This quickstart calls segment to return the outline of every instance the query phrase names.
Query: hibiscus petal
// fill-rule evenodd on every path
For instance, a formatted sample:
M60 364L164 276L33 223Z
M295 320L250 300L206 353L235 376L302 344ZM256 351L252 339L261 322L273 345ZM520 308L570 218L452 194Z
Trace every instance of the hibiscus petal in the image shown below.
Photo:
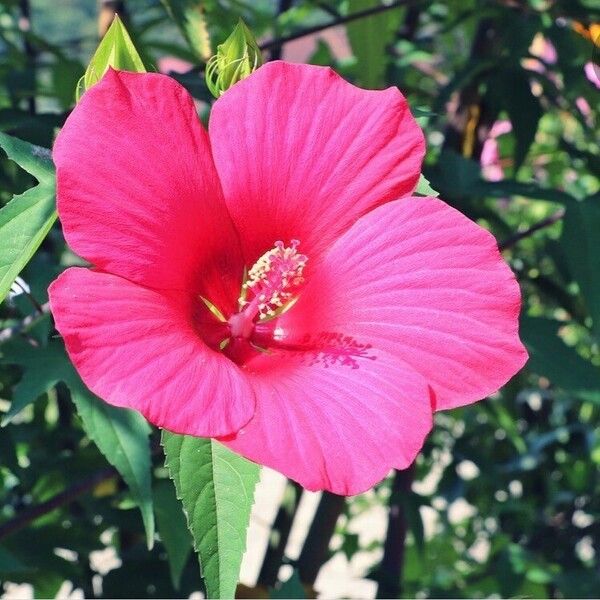
M366 91L349 84L329 68L276 61L260 68L256 73L234 86L216 101L211 114L209 128L215 160L231 215L241 235L246 259L250 265L277 241L301 240L301 251L315 264L317 255L363 214L380 204L412 193L418 180L425 149L423 134L413 118L402 94L395 88L379 91Z
M210 300L225 311L239 295L243 270L238 240L222 197L222 192L212 159L208 136L199 121L190 95L171 78L157 74L136 74L110 70L102 81L86 92L61 131L54 146L53 156L58 172L58 209L66 239L74 251L101 269L154 288L210 290ZM201 272L203 285L197 282Z
M257 400L255 417L232 439L221 440L228 446L249 459L276 469L310 490L326 490L342 495L353 495L365 491L383 479L392 467L405 468L412 463L432 426L432 416L430 392L423 379L415 372L384 352L370 352L343 360L338 353L324 351L317 353L276 353L252 361L249 376L254 388Z
M408 198L378 208L362 218L337 241L325 258L321 268L313 274L296 305L278 321L281 339L289 339L309 323L312 330L338 330L349 333L362 343L368 343L401 359L421 374L433 388L439 410L468 404L491 394L509 380L526 362L527 354L518 337L519 287L510 269L500 256L494 237L456 210L434 198Z
M50 286L50 301L57 328L63 337L70 357L85 383L94 393L112 405L139 410L151 423L178 433L209 437L234 433L247 422L254 413L254 394L244 375L237 366L221 354L211 350L202 342L193 326L188 300L181 294L159 293L137 285L116 276L80 268L69 268Z

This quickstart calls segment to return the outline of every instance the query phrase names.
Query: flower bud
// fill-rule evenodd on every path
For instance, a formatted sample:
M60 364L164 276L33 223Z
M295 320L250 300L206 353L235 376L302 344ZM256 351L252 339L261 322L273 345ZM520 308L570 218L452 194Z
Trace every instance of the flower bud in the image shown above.
M248 76L263 64L260 50L252 33L241 19L240 19L233 31L224 43L218 46L216 54L211 57L206 66L206 83L211 93L217 98L233 85Z
M76 99L79 100L83 93L99 81L110 67L121 70L136 72L146 72L144 65L123 23L116 14L114 19L91 59L85 73L79 81L76 90Z

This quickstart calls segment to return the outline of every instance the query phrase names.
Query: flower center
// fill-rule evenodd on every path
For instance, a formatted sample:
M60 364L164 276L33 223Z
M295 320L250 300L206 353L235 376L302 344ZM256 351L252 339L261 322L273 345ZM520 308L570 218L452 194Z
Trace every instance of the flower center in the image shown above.
M261 256L248 273L248 277L242 287L242 293L239 299L240 313L253 320L257 317L262 321L277 316L283 312L304 280L303 273L307 260L306 256L298 253L297 248L299 244L299 240L292 240L290 246L285 247L282 241L275 242L275 247Z
M295 303L300 287L304 281L303 273L307 260L306 256L298 252L299 241L293 239L288 247L281 241L276 242L274 248L263 254L246 274L238 302L238 311L227 317L207 299L200 297L212 316L201 326L202 336L210 346L223 352L238 364L243 364L258 352L265 351L275 343L275 320Z

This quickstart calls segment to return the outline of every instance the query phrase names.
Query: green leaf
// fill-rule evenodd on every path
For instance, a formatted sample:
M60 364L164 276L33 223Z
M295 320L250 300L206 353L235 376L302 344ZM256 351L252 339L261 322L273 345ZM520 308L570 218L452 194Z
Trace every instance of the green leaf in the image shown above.
M0 570L3 574L12 573L26 571L31 570L24 563L6 549L1 547L0 548Z
M427 170L428 178L432 181L435 188L445 195L452 198L463 197L471 197L473 194L473 190L480 177L480 167L477 162L466 158L459 154L451 150L443 150L438 161L435 166Z
M161 0L167 11L170 16L182 32L194 54L203 61L207 61L211 54L210 36L209 35L203 6L202 2L195 0Z
M192 549L192 541L181 505L177 498L173 483L169 480L161 480L154 486L154 505L157 522L157 526L159 534L168 556L171 579L175 588L179 589L182 574Z
M596 198L582 202L574 203L568 206L565 214L561 244L566 257L569 270L573 278L578 284L588 311L591 317L596 335L600 335L600 253L598 247L598 232L600 232L600 201Z
M567 206L577 201L575 197L563 191L549 188L543 188L534 183L523 182L508 179L496 182L485 181L481 180L473 183L473 190L474 194L491 197L521 196L538 200L542 200L555 203L559 203Z
M270 594L270 599L305 599L307 596L301 581L297 570L294 570L291 576L282 584L274 589Z
M239 456L214 440L178 435L163 430L162 443L165 451L167 467L174 482L178 498L182 500L184 510L199 558L208 598L234 598L246 541L246 532L249 522L255 487L259 477L260 467Z
M521 320L520 333L530 355L528 366L530 370L545 377L557 386L593 402L600 403L600 369L582 357L574 348L567 346L557 334L558 330L563 323L549 319L524 316Z
M147 71L123 23L116 14L114 20L94 53L86 70L77 87L76 94L78 101L82 94L100 80L110 67L121 70L142 73Z
M14 280L32 257L50 230L56 218L55 201L55 182L54 169L49 150L28 143L0 132L0 146L6 153L9 158L18 164L38 180L38 185L15 197L0 209L0 302L6 297Z
M2 425L6 425L19 411L62 381L68 386L87 435L94 442L110 464L116 468L123 478L140 509L145 526L148 548L152 548L154 537L154 519L151 484L151 465L149 443L150 427L142 416L133 411L113 407L94 396L85 386L71 364L61 343L57 340L51 340L46 347L35 347L20 339L11 342L2 347L2 357L5 362L20 365L24 370L22 379L15 387L11 408L3 420Z
M433 197L438 197L439 193L431 187L431 184L423 174L421 175L416 188L415 193L419 195Z
M348 561L351 561L353 556L360 550L359 535L355 533L347 532L343 535L344 539L341 548L342 553L345 555Z
M74 372L72 377L66 382L71 392L71 396L87 434L106 458L108 462L116 468L123 478L140 509L145 529L148 549L153 548L155 527L151 483L151 462L149 442L150 427L141 415L133 411L114 407L100 400L89 391Z
M205 81L210 92L217 98L236 83L247 77L262 65L263 61L261 51L253 34L240 18L232 32L224 42L217 47L217 52L207 63L205 73Z
M35 347L18 337L2 347L1 355L4 363L17 364L23 368L23 376L13 389L12 403L9 410L2 418L1 427L6 426L16 415L42 395L48 392L60 381L72 373L62 349L62 344L54 340L50 341L46 347Z
M4 133L0 133L0 145L10 159L14 161L26 171L32 175L42 184L54 186L54 175L55 171L51 156L51 150L33 145L25 141L10 136Z
M539 122L543 114L539 99L531 92L530 76L522 68L516 69L504 69L499 71L490 83L490 87L497 96L496 100L499 108L505 108L512 124L516 142L514 155L515 159L515 173L523 163L536 134ZM505 92L510 89L510 93Z
M384 78L388 53L385 48L392 42L400 22L401 10L390 10L381 13L358 19L347 24L346 29L353 52L357 60L357 81L366 88L381 88L384 84ZM380 4L379 0L353 0L352 5L352 12L359 12L376 6Z

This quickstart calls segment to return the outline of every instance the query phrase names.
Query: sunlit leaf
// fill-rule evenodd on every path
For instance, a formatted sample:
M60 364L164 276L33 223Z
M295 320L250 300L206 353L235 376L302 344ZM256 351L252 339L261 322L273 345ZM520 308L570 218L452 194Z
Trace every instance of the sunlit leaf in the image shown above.
M54 169L49 150L28 143L0 132L0 146L10 159L14 161L38 180L38 185L15 197L0 210L0 302L6 297L14 280L29 261L47 235L56 219L55 200L55 184Z
M417 195L433 197L439 196L438 192L432 188L430 183L422 173L418 182L417 187L415 191Z
M161 0L167 11L180 29L188 42L190 47L196 56L205 62L211 55L211 48L210 41L203 4L200 0Z
M162 441L166 456L166 463L183 506L199 557L202 573L209 598L233 598L238 580L242 557L246 546L246 531L248 526L255 488L259 475L259 466L244 459L214 440L178 435L163 431Z
M383 86L388 54L386 50L388 45L392 42L400 22L400 18L402 13L400 9L394 9L351 21L347 26L347 31L351 46L358 63L357 68L358 83L367 88L379 88ZM380 5L379 0L355 0L350 4L352 12L359 12Z

